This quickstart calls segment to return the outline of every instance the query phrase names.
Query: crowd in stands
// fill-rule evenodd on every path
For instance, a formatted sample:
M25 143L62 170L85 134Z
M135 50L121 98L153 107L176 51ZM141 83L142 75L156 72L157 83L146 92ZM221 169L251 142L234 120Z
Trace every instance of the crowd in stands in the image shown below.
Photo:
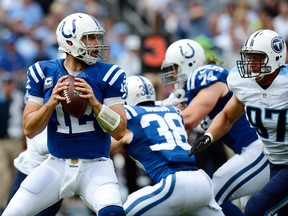
M8 0L1 0L0 5L0 72L6 72L13 73L21 82L29 65L38 60L54 58L59 57L55 35L55 29L60 20L68 14L75 12L83 12L93 15L104 27L107 33L105 37L107 43L111 45L110 61L120 65L130 74L139 74L144 73L141 63L141 38L150 34L159 34L167 38L169 42L184 38L196 39L219 58L228 69L233 66L246 37L256 30L262 28L267 28L275 30L288 40L288 2L281 0L240 0L236 1L228 0L214 1L210 0L202 1L192 0L194 1L164 0L158 1L144 0L140 2L135 2L128 0L107 1L85 0L72 1L64 0L16 0L12 2ZM129 5L140 18L141 22L128 19L124 13L129 13L124 9ZM148 26L146 33L138 31L139 25ZM133 63L127 65L127 56ZM120 10L115 13L115 8ZM20 83L20 88L25 87Z

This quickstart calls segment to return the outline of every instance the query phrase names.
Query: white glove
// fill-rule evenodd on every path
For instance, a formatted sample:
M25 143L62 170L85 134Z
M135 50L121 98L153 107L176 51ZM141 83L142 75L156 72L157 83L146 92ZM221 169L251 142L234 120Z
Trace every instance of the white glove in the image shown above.
M186 93L184 89L178 89L170 93L169 97L165 99L162 101L162 105L167 106L172 105L170 106L174 106L176 105L187 101L188 100L186 96Z

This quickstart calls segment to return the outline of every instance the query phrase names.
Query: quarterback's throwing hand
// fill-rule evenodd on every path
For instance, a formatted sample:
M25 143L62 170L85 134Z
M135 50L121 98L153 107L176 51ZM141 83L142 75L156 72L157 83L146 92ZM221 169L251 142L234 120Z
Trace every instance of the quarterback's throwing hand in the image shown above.
M211 136L207 135L204 135L199 138L198 138L194 144L192 144L192 146L190 150L188 155L189 157L193 155L194 153L199 152L203 150L209 146L212 142L213 141Z

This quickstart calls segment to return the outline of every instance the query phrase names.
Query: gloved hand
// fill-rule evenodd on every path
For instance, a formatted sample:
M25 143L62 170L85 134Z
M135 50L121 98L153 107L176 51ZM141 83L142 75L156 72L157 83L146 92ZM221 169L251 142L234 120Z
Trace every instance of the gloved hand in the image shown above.
M183 103L187 101L188 100L186 96L186 93L184 89L178 89L170 93L169 97L166 99L165 99L162 101L162 105L167 106L172 105L170 106L174 106L180 103Z
M188 155L189 157L193 155L194 153L199 152L205 149L211 144L212 144L213 140L212 134L208 133L206 134L205 134L199 138L198 138L194 144L192 144L192 146L190 150Z

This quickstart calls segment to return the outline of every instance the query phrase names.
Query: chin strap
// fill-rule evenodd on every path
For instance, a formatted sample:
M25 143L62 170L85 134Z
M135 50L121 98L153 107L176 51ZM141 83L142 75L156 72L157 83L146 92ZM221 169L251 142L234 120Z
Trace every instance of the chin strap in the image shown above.
M98 123L103 130L104 131L108 133L112 131L116 128L117 128L120 123L120 119L121 119L120 115L112 110L110 108L103 104L99 114L97 115L99 116L95 116Z

